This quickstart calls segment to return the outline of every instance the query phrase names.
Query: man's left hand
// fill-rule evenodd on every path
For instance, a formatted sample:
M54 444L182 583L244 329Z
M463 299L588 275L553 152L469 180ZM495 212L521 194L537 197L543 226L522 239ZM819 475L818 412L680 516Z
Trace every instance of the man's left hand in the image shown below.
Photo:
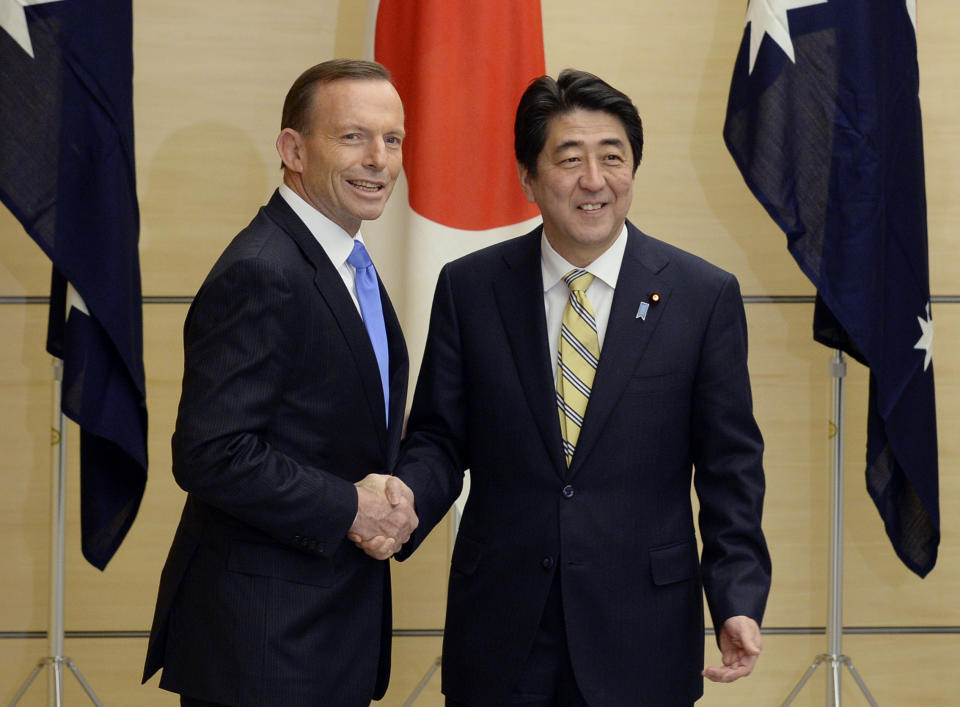
M732 682L751 673L762 649L762 642L759 626L754 619L744 616L734 616L726 620L721 629L719 640L723 665L716 667L708 667L702 672L703 676L715 682Z

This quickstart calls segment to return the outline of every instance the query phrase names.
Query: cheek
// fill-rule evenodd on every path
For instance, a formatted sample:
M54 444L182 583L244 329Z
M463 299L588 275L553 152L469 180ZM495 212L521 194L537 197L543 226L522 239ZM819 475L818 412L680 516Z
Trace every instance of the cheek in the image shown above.
M541 190L542 196L554 202L567 202L573 197L575 190L576 180L572 180L560 178L554 178L548 183L544 184Z
M613 182L613 187L618 195L622 197L632 197L633 185L634 181L631 173L628 172L626 175L618 175Z
M391 155L388 167L388 172L392 179L396 179L398 176L402 168L402 154Z

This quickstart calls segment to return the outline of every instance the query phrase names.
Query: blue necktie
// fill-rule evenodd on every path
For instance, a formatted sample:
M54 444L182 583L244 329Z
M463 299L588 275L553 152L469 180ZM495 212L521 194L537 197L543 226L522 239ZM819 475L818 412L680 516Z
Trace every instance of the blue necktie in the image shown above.
M377 274L370 258L364 246L359 240L355 240L353 250L346 261L356 269L356 289L362 317L378 363L383 391L387 422L389 425L389 361L388 346Z

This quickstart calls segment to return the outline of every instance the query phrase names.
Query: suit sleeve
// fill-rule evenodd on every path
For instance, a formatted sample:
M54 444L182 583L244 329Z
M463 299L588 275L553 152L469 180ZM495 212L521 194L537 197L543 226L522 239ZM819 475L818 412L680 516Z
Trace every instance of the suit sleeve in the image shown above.
M763 440L753 415L747 359L747 333L745 313L738 284L734 276L727 276L719 292L704 335L694 389L692 430L693 440L694 483L700 504L699 523L703 543L702 566L704 588L717 634L724 621L733 615L745 615L761 622L769 590L771 575L770 559L761 527L762 508L765 486L762 464Z
M409 556L443 517L460 494L462 489L464 471L468 463L466 456L466 392L462 357L463 352L454 293L448 265L440 273L433 303L427 340L408 425L408 435L402 447L396 474L413 490L419 526L398 555L401 560Z
M180 486L203 501L281 541L316 554L333 555L353 521L357 510L357 492L350 482L330 472L306 466L275 447L271 433L270 422L286 387L298 383L290 377L302 369L295 357L304 355L296 340L304 325L297 299L305 294L296 292L277 265L253 259L239 261L206 282L190 311L184 331L185 351L183 389L173 441L173 473Z

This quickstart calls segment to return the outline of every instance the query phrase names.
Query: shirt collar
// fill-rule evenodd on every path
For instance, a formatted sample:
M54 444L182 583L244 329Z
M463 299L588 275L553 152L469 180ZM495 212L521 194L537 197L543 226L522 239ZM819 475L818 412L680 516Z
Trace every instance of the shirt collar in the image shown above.
M621 232L611 246L595 260L584 268L582 268L607 284L611 289L615 289L627 242L627 228L625 222ZM544 292L549 290L562 280L563 276L576 267L570 263L553 249L546 236L541 234L541 258Z
M324 250L327 256L336 268L341 268L353 250L355 240L343 229L309 204L286 184L282 182L278 189L279 193L305 225ZM361 233L357 232L356 241L364 242Z

